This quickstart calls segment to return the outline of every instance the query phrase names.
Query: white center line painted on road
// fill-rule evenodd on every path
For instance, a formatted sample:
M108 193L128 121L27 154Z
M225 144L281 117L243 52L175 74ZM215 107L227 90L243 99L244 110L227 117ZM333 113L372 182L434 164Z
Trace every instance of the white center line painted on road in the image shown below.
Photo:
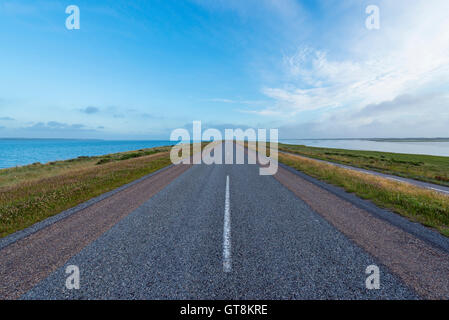
M229 175L227 175L226 182L225 205L224 220L223 243L223 272L232 272L231 247L231 230L230 211L230 207L229 184Z

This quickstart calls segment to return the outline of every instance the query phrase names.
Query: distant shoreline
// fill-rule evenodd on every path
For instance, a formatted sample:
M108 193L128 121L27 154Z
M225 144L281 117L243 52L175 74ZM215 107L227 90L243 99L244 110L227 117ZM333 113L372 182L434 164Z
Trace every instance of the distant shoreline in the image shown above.
M278 139L281 140L289 140L287 141L301 140L320 141L327 140L331 141L341 140L352 141L356 140L363 141L388 142L449 142L449 138L437 137L433 138L308 138L310 139L304 138L305 139L300 138Z
M449 142L449 138L375 138L373 139L366 139L370 141L385 142Z
M365 141L386 142L449 142L449 138L315 138L307 139L293 138L288 139L279 139L279 141L293 141L297 140L318 141Z
M358 140L365 141L388 142L449 142L449 137L434 137L432 138L296 138L278 139L286 141L303 140L318 141L329 140L344 140L349 141ZM169 141L165 139L110 139L88 138L37 138L15 137L0 137L0 140L52 140L75 141Z

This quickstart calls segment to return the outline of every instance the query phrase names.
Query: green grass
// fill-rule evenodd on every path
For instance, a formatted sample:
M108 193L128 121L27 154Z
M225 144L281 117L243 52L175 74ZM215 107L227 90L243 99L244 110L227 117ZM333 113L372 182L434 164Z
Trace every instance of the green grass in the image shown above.
M346 169L336 167L328 164L305 158L283 154L279 154L279 161L309 175L332 184L343 188L347 191L355 194L361 198L369 200L381 207L389 209L402 215L412 220L436 229L442 234L449 237L449 196L443 195L436 192L416 187L406 184Z
M343 188L348 192L353 193L361 198L369 200L378 206L388 209L412 220L435 229L449 238L449 196L433 191L421 188L408 184L394 181L380 177L334 166L334 165L321 162L308 158L314 158L353 165L362 167L367 162L372 166L373 162L387 172L396 174L400 171L407 173L406 169L414 168L412 175L416 176L429 174L426 170L447 177L449 157L424 156L377 152L322 148L318 148L280 144L278 149L296 154L300 156L279 153L279 161L311 176ZM306 158L299 155L308 156ZM388 162L388 166L384 164Z
M309 157L371 170L395 175L403 177L429 182L446 186L449 186L449 157L424 155L418 155L394 153L371 151L365 151L325 148L320 148L297 145L279 144L279 150L293 153Z
M171 147L167 146L91 157L83 156L70 160L50 162L46 164L37 163L30 165L5 169L0 170L0 238L22 229L104 193L158 170L171 164L170 153ZM193 154L193 145L190 145L191 154ZM209 143L203 142L202 149Z
M85 162L86 167L79 167L65 171L57 175L53 175L30 181L26 181L0 188L0 238L25 228L35 223L81 203L89 199L102 194L164 167L171 163L167 152L143 157L97 165L90 162Z
M15 167L4 169L0 169L0 188L14 185L23 182L28 182L45 178L49 178L53 176L57 176L64 173L79 169L83 169L97 165L101 165L106 163L113 162L155 154L161 152L168 152L171 148L167 146L165 147L159 147L126 152L117 153L99 156L82 156L73 159L61 161L54 161L46 164L36 163L30 165Z

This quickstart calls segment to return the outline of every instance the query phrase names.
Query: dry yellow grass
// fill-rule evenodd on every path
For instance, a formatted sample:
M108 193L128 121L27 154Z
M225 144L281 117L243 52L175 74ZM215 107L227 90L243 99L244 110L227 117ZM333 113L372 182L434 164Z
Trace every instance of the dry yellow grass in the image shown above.
M97 165L90 162L84 163L85 167L79 166L64 168L58 175L52 174L38 179L24 180L15 183L0 187L0 237L27 227L35 223L94 197L102 194L157 170L170 164L169 152L160 152L151 155L132 158L124 160Z
M280 154L279 161L307 174L335 185L342 187L348 192L352 192L362 198L371 200L374 203L379 206L390 209L412 220L436 229L446 236L449 236L449 196L430 190L417 187L407 183L398 182L383 178L347 169L336 167L332 165L313 160L299 156Z
M406 154L385 152L373 151L351 150L330 148L313 147L301 145L279 144L279 150L281 151L293 153L317 159L344 164L352 166L376 171L428 182L449 186L449 157L415 154Z
M167 146L91 157L81 157L69 160L52 162L45 164L37 164L0 170L0 237L4 236L27 227L37 222L118 187L171 164L170 153L171 147ZM201 144L202 149L209 144L206 142ZM193 153L193 145L190 144L191 156Z
M103 165L110 162L121 161L125 159L149 155L161 152L168 152L170 147L156 147L154 148L144 149L133 151L123 152L98 156L87 157L83 156L74 159L50 162L46 164L37 163L29 165L22 166L3 169L0 169L0 187L11 186L19 183L26 182L36 181L43 178L47 178L56 176L73 171L81 169L85 169L91 167L96 167L99 163Z

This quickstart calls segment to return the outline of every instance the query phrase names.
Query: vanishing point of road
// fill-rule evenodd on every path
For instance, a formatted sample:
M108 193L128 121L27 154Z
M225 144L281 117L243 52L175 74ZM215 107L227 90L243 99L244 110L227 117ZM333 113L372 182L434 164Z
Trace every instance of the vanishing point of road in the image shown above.
M284 166L273 176L259 176L259 165L241 164L185 165L171 166L28 229L0 240L0 298L5 299L418 299L449 299L449 241L435 232L338 190L315 181ZM80 289L66 289L66 268L70 265L78 266L80 273ZM366 288L367 266L377 266L380 271L379 289Z

